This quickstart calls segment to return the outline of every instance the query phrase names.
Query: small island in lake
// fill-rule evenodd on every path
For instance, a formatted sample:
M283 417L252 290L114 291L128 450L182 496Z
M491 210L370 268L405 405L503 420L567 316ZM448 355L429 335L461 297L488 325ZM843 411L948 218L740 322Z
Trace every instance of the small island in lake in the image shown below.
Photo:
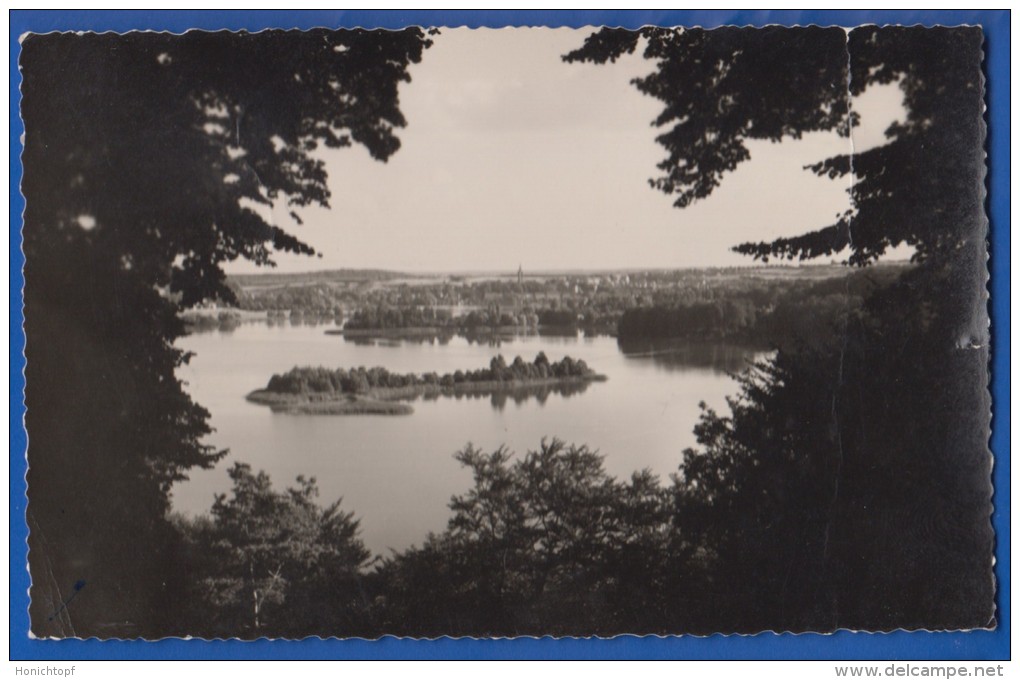
M550 362L543 351L531 363L518 356L508 365L501 354L492 359L488 368L450 373L398 374L381 367L330 370L322 367L296 367L283 374L273 374L266 388L253 391L246 396L249 401L270 406L274 411L288 413L336 415L399 415L413 413L413 408L405 402L417 399L468 394L489 394L518 391L524 388L576 386L606 380L605 376L597 373L582 360L575 360L568 356L557 362Z

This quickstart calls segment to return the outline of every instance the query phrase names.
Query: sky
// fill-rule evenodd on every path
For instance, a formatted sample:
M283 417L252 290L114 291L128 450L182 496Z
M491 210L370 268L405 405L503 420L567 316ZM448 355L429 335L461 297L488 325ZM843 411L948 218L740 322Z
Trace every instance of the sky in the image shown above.
M362 147L323 151L332 194L331 209L302 208L303 225L296 225L282 205L267 216L316 248L322 257L277 255L278 272L342 268L376 268L413 272L528 271L654 268L749 265L752 261L729 250L738 243L794 235L831 224L848 206L847 181L818 178L803 166L829 156L882 143L884 129L903 114L902 92L894 85L870 89L853 103L863 120L851 141L832 133L817 133L779 143L747 141L751 157L726 177L712 195L685 209L674 208L673 198L650 188L646 180L659 174L655 166L667 153L654 141L658 130L650 124L662 105L634 88L629 81L654 67L637 53L607 65L565 64L560 56L580 46L592 29L443 29L400 89L400 105L409 125L398 132L403 146L386 164L372 159ZM233 273L259 271L247 262L227 267Z

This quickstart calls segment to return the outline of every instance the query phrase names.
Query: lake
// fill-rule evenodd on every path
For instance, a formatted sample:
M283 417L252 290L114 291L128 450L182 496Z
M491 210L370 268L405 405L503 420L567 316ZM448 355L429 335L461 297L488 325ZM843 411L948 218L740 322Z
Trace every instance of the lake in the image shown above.
M664 480L677 469L684 448L695 444L692 429L699 416L699 401L721 411L738 388L730 375L756 356L754 350L726 345L636 346L622 352L614 337L533 336L478 342L456 337L446 341L389 340L357 341L325 333L325 325L246 323L232 330L197 333L179 339L178 346L196 354L178 373L195 400L209 410L214 431L207 442L231 452L212 470L191 471L190 480L173 487L174 509L191 515L209 512L215 495L230 488L225 469L238 460L269 473L277 490L293 484L298 474L316 478L324 505L343 496L342 509L356 512L367 548L378 554L405 548L446 527L450 497L470 489L472 476L451 457L469 442L489 452L503 443L520 454L538 447L543 437L588 445L604 454L606 471L619 478L628 478L633 471L648 468ZM553 362L567 355L584 361L609 379L574 391L523 391L513 395L448 397L413 402L414 414L401 416L357 415L334 416L280 414L245 400L246 393L265 386L271 375L298 366L350 367L379 365L400 373L485 368L496 354L503 354L509 364L518 354L530 362L540 350Z

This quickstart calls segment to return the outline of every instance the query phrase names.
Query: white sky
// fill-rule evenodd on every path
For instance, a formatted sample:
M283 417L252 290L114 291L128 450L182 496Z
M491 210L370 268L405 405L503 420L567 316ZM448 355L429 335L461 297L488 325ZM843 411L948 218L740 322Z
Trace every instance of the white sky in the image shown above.
M372 160L361 147L325 152L333 209L304 208L304 226L295 225L282 207L271 217L323 253L321 258L278 255L279 271L343 268L378 268L407 271L515 271L519 263L526 271L575 269L662 268L752 264L750 259L728 251L736 243L794 235L830 224L848 207L847 182L816 177L802 166L848 150L851 142L831 132L779 143L748 141L751 158L726 177L710 197L682 210L672 207L673 198L651 189L647 183L666 151L653 141L658 131L650 124L662 105L637 91L628 81L654 67L637 53L610 65L565 64L560 56L580 46L592 29L444 29L411 72L412 82L401 86L400 105L409 125L398 133L403 146L386 164ZM895 85L872 89L853 104L864 120L852 141L860 148L881 143L883 131L902 113L902 94ZM258 271L251 264L237 263L227 269L233 272Z

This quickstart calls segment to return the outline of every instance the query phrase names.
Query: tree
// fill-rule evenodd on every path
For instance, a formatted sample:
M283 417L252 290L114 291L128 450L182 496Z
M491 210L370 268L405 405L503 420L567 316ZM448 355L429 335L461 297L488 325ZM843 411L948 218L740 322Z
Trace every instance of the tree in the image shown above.
M359 523L352 514L339 511L340 500L323 509L316 504L318 492L314 479L297 478L298 487L276 492L265 472L255 474L248 465L236 462L229 472L233 485L231 495L218 495L213 506L211 521L201 520L184 529L203 549L200 558L191 564L192 617L182 635L202 631L211 636L284 636L333 635L348 631L365 606L358 598L360 571L371 555L358 537Z
M430 536L423 546L392 556L378 570L380 602L375 611L381 633L418 635L511 635L534 634L577 635L670 631L663 602L669 567L684 564L690 555L674 542L668 493L649 472L636 473L627 484L606 475L599 453L552 439L518 460L505 447L488 454L469 445L454 457L473 472L474 487L450 500L453 513L445 533Z
M725 175L748 158L745 139L780 140L827 129L850 137L857 122L851 99L875 84L898 83L904 95L906 118L886 131L886 145L817 161L809 170L832 177L851 175L851 207L836 223L796 237L736 246L735 250L756 257L812 258L846 251L848 265L866 266L897 244L914 246L916 267L891 284L875 288L858 312L847 308L827 334L781 349L774 359L744 377L730 417L707 411L697 431L700 448L687 452L676 485L678 523L700 537L700 550L714 558L721 609L712 630L869 628L965 628L988 625L994 612L990 515L984 219L982 207L983 145L980 28L867 27L850 30L765 28L600 30L565 60L609 62L644 45L644 57L657 60L654 72L633 82L665 105L655 124L666 129L657 139L669 152L651 186L675 196L678 208L709 195Z
M738 246L739 251L759 257L826 257L849 247L851 264L872 263L890 247L904 243L917 247L920 260L981 243L984 237L979 182L983 172L983 110L980 68L981 32L979 28L865 27L853 29L810 27L793 29L776 26L760 28L723 27L711 30L649 27L639 30L603 29L589 37L583 47L564 56L565 61L608 62L635 51L643 42L645 58L658 62L653 73L633 81L638 90L663 102L664 108L653 124L666 130L656 138L669 154L657 167L666 174L649 181L654 188L676 197L674 204L680 208L707 197L729 172L750 158L745 142L750 139L778 142L810 132L833 130L849 139L859 121L851 100L872 85L898 82L905 97L908 118L887 130L888 143L863 152L821 159L809 169L823 176L853 175L853 209L831 226L795 238Z
M30 438L28 471L32 628L35 635L158 635L173 615L179 581L171 558L178 548L166 517L170 488L194 467L209 467L225 453L203 444L209 414L189 398L173 371L188 358L173 343L184 331L177 314L182 307L210 298L233 299L220 265L239 258L270 265L273 250L312 254L312 248L265 219L257 206L329 204L325 165L314 153L320 147L364 146L375 159L385 160L400 147L394 130L406 124L399 110L398 87L430 42L419 28L399 31L220 32L28 35L22 42L25 226L26 425ZM71 605L63 606L78 581L85 584Z
M676 522L683 527L692 543L711 558L703 589L710 594L715 607L703 608L700 624L710 631L830 630L841 623L836 610L827 555L832 549L828 521L840 470L838 434L826 417L818 421L815 403L833 404L837 387L827 380L832 368L825 353L805 352L796 354L780 353L775 361L761 362L742 375L740 396L729 399L729 415L720 415L708 409L695 429L699 448L686 450L674 485ZM790 355L801 361L791 367Z

